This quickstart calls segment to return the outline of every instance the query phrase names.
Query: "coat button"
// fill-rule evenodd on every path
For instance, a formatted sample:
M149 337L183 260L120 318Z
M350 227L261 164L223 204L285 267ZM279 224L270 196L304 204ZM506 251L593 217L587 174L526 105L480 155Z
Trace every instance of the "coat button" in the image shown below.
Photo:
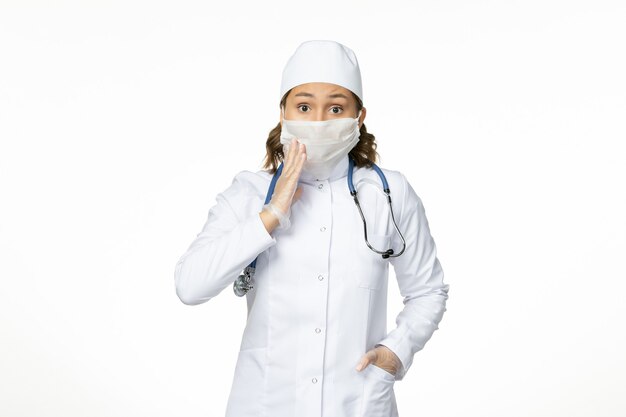
M322 281L324 278L324 276L323 275L319 275L318 278L318 280Z
M326 227L322 226L320 229L320 231L324 232L326 229Z
M321 329L320 328L316 328L315 331L316 333L320 333L321 331Z
M323 188L323 184L319 184L318 187L318 189L322 189Z
M317 379L316 378L312 378L312 382L315 383L317 383Z

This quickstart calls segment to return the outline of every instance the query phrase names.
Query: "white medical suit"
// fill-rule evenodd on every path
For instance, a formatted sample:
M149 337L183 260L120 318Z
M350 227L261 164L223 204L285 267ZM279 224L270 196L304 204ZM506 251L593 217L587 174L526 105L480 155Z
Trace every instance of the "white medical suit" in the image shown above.
M449 285L443 283L443 273L421 200L403 174L397 171L381 168L388 180L396 222L406 241L406 250L401 256L384 259L369 249L364 240L363 223L347 185L348 159L347 155L335 168L328 180L299 179L304 191L291 207L291 228L267 232L259 215L272 177L268 171L240 171L228 188L218 195L202 230L176 264L175 271L176 293L184 304L194 305L206 302L226 289L224 296L240 301L233 293L233 282L246 266L258 256L253 289L246 294L248 316L239 351L225 417L398 417L393 383L402 379L410 367L414 356L432 336L444 314ZM376 249L400 251L403 243L394 228L380 178L373 169L355 166L353 179L366 221L369 241ZM378 344L388 346L402 361L402 368L394 375L372 364L359 372L355 368L362 356ZM390 262L393 266L404 306L395 319L396 327L387 333L387 289Z

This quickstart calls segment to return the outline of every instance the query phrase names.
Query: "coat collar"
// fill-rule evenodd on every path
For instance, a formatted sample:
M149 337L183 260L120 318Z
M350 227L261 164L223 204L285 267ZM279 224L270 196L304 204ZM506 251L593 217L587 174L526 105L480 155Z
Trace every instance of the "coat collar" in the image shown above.
M337 164L333 169L327 181L331 182L339 179L347 177L349 168L349 156L345 155ZM306 183L311 184L316 184L322 181L318 181L303 170L301 171L299 180Z

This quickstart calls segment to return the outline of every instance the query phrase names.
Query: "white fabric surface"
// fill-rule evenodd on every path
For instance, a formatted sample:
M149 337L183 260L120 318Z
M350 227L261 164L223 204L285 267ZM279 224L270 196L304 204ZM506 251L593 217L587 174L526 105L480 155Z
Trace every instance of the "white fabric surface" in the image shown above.
M394 386L410 369L414 356L432 336L444 314L449 285L443 283L443 273L421 201L404 175L397 171L382 168L390 185L394 214L407 242L406 252L398 258L384 259L370 250L364 242L362 220L347 187L348 156L336 166L329 180L299 179L305 190L291 208L291 228L268 233L259 216L272 175L265 171L240 171L226 190L218 194L205 225L175 266L175 290L184 304L195 305L206 302L226 289L224 296L239 302L232 289L233 281L258 254L253 290L246 295L248 313L227 407L226 417L398 417ZM367 221L369 242L378 249L391 247L398 252L402 242L394 229L378 175L371 169L355 167L353 180ZM378 344L385 345L398 355L403 366L395 376L371 364L360 372L354 369L364 353ZM396 318L396 327L388 333L386 324L388 273L391 262L405 304Z

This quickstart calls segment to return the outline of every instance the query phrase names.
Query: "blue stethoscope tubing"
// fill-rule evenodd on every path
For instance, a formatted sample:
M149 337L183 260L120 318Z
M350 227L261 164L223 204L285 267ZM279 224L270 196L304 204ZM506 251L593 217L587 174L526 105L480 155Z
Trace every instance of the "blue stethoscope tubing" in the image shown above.
M380 177L383 186L383 190L386 195L394 227L397 232L400 236L403 246L399 253L395 254L392 248L382 251L380 251L372 247L367 238L367 228L366 221L359 202L356 189L353 183L353 172L355 163L352 157L349 156L349 166L347 178L348 186L350 192L358 209L364 225L364 236L367 246L373 251L379 254L385 259L392 257L398 257L404 253L406 246L406 242L396 223L393 212L389 186L385 176L381 169L373 162L372 167ZM244 270L244 274L240 275L234 285L234 290L236 295L241 296L245 294L252 286L251 280L256 267L257 256ZM281 162L270 183L264 204L269 204L274 191L276 183L282 172L283 166L283 162Z
M379 251L371 246L367 238L367 228L365 218L358 200L357 193L352 180L354 164L354 160L349 156L348 186L353 197L362 219L364 227L364 235L367 246L373 251L379 254L381 254L384 259L391 257L398 257L404 253L406 246L405 240L396 223L392 207L392 202L390 194L390 189L385 176L381 169L374 163L372 163L372 168L376 171L380 178L383 185L383 190L386 195L394 227L403 242L403 246L400 252L394 255L394 251L391 248L384 251Z

